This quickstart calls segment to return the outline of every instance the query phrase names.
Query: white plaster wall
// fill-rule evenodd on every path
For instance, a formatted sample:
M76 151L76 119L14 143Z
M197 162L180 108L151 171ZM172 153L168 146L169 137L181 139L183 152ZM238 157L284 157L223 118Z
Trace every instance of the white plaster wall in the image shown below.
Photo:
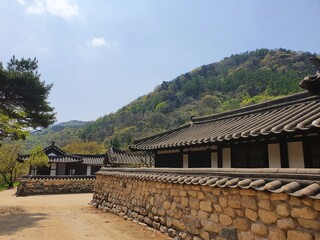
M304 168L304 161L303 150L303 146L301 141L297 141L299 142L289 142L288 145L288 155L289 167L292 168Z
M231 149L229 148L223 148L222 151L222 160L223 164L222 167L225 168L231 168Z
M281 161L280 148L280 144L278 143L274 143L276 144L268 144L268 150L269 164L269 168L281 168Z
M188 168L188 154L183 154L183 168Z
M211 168L217 168L218 166L218 161L217 152L211 152Z
M86 175L91 175L91 166L89 165L87 165L87 171Z
M56 171L57 167L56 163L51 163L50 166L50 176L56 176Z
M37 169L31 168L30 174L33 175L37 175Z

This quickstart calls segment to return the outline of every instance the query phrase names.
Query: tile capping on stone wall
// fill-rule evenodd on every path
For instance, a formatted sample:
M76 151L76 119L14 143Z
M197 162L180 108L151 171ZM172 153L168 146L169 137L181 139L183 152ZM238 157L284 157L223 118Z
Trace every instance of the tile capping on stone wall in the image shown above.
M214 168L184 169L162 168L141 168L137 169L127 168L102 168L95 174L100 175L108 175L134 179L162 182L207 186L224 188L227 187L234 188L238 187L244 189L248 189L250 188L259 191L264 191L266 190L273 193L285 193L297 197L309 197L315 199L320 199L320 169L278 168L258 168L254 169L240 168Z
M161 231L176 239L198 240L202 239L207 240L217 239L234 240L266 239L275 240L320 240L320 169L166 169L126 169L102 168L97 174L94 193L91 205L102 210L116 214L130 220L135 220Z
M88 193L93 192L94 184L96 177L95 175L90 176L84 175L69 175L63 176L65 175L54 176L40 175L34 176L30 175L26 175L19 179L20 183L17 189L17 196L39 195L42 194L54 194L77 193Z

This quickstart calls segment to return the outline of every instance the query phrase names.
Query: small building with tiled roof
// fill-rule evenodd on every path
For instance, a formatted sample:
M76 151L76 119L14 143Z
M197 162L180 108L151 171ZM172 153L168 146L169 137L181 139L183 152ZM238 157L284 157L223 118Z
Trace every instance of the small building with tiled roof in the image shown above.
M191 123L178 128L136 141L130 146L131 150L151 152L155 154L155 167L197 168L201 167L224 168L320 168L320 92L317 87L320 83L320 74L317 78L318 82L314 81L307 86L313 89L308 89L309 93L303 92L279 99L226 112L203 117L191 117Z
M83 162L81 164L86 166L86 175L94 175L103 165L104 167L104 161L106 157L106 154L76 154L76 156L81 157Z
M107 152L107 154L105 160L105 165L108 167L150 167L154 166L154 159L152 155L148 154L135 153L131 153L117 149L113 147L110 147Z
M104 161L106 154L70 154L65 152L56 146L53 141L51 145L43 149L48 157L49 167L45 167L31 168L29 172L30 175L48 175L52 176L61 175L93 175L104 165ZM19 155L17 160L20 162L24 162L29 158L29 154L25 155Z

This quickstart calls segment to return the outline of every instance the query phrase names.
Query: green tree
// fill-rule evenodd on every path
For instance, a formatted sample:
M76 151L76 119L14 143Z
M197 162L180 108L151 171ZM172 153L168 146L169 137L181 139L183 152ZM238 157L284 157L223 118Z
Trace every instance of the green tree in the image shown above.
M0 174L3 179L8 186L8 188L13 188L13 184L17 179L19 177L23 174L25 174L28 172L28 168L23 164L18 163L17 160L18 154L21 150L23 146L19 143L11 143L9 144L5 144L0 147Z
M42 167L45 166L49 167L50 166L48 162L48 157L41 146L35 146L30 152L30 154L28 158L25 162L24 164L28 167L29 170L30 166L32 168Z
M157 105L155 110L163 113L166 113L168 106L169 105L165 102L161 102L158 104Z
M211 108L216 109L220 106L221 102L219 98L213 95L205 95L201 100L201 107L206 108Z
M116 148L125 149L131 144L133 143L134 133L136 132L137 128L138 127L132 126L124 128L116 129L114 134L113 134L111 138L106 140L106 144L109 145L110 145Z
M106 115L83 127L80 131L79 137L84 140L94 140L100 142L110 143L114 146L125 148L125 142L132 142L131 138L136 139L149 136L184 124L190 121L190 116L201 116L229 110L250 104L261 102L301 91L298 84L305 76L314 73L315 69L309 62L309 58L316 55L307 52L303 53L281 49L277 50L260 49L230 56L221 61L205 65L190 72L181 75L169 82L164 82L150 93L140 97L117 111L117 112ZM120 129L125 129L129 127L137 127L131 134L127 132L120 133Z
M47 101L48 95L52 87L52 84L47 85L44 81L41 81L38 71L38 61L35 59L25 59L17 60L14 56L9 62L6 70L0 65L0 140L7 137L14 139L24 138L28 132L24 130L28 128L47 127L55 121L55 114L52 108Z

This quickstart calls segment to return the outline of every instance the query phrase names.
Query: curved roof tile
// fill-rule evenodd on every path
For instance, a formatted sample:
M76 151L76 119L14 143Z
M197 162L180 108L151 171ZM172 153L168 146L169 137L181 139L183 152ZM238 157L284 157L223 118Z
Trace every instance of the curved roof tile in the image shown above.
M199 171L189 170L180 171L176 173L167 169L163 170L159 169L132 169L124 168L120 169L112 168L101 168L97 175L106 175L121 178L128 178L133 179L154 181L166 183L187 184L225 188L232 188L253 189L257 191L268 191L274 193L285 193L292 196L299 197L306 197L314 199L320 199L320 175L319 171L309 174L307 170L293 169L292 170L289 178L281 173L280 169L272 169L260 171L260 169L257 169L252 176L243 175L238 169L212 170L204 169ZM298 174L300 170L303 174ZM252 170L246 169L248 172ZM198 174L202 171L202 174Z
M235 110L228 112L200 118L192 118L192 123L179 128L175 129L143 139L134 142L134 144L129 147L133 150L143 150L150 151L155 150L174 149L183 146L198 146L211 143L227 141L249 137L254 138L260 136L276 135L285 132L305 131L314 128L320 128L320 96L310 96L306 93L301 93L287 97Z
M120 149L113 148L109 148L105 159L107 165L112 167L117 166L133 166L135 167L144 166L151 167L147 164L153 164L153 160L152 156L149 156L141 154L134 154L119 150Z
M106 154L73 154L80 157L81 157L83 161L82 164L90 165L95 166L104 166L104 160L106 156Z

